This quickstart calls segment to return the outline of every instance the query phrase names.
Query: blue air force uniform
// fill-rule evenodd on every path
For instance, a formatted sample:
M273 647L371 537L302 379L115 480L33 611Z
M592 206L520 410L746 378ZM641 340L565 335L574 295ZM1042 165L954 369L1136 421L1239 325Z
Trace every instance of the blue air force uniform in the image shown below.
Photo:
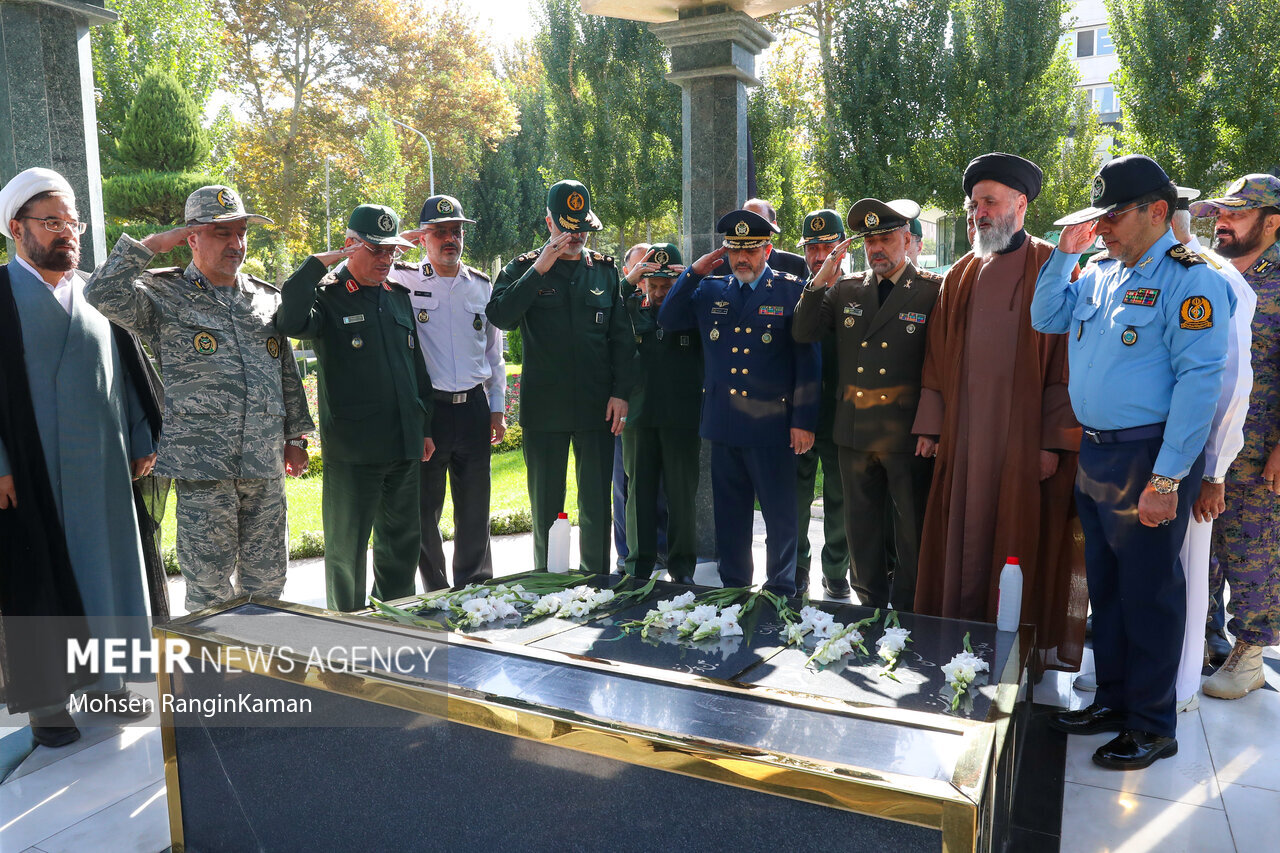
M790 446L790 429L816 430L819 410L820 346L794 343L791 330L792 316L804 283L794 275L776 272L766 265L757 281L742 284L732 276L697 276L690 267L681 274L661 307L658 323L668 331L698 329L704 352L704 384L700 436L712 442L712 482L716 541L720 575L725 586L749 586L753 572L751 550L754 504L758 499L767 529L767 590L793 595L797 536L796 457ZM718 231L731 230L725 244L738 248L737 242L768 241L772 225L750 211L735 211L718 222Z
M1055 250L1040 272L1031 309L1032 326L1043 333L1067 333L1069 342L1069 391L1074 411L1084 430L1075 494L1085 538L1087 577L1092 605L1098 686L1096 704L1123 715L1123 728L1171 739L1175 730L1175 681L1181 651L1185 609L1184 578L1178 557L1203 471L1203 451L1214 414L1226 358L1231 297L1223 279L1166 231L1131 269L1115 258L1088 265L1074 284L1069 278L1078 258ZM1176 519L1165 525L1146 528L1138 518L1139 497L1153 475L1181 480ZM1101 179L1095 182L1095 206L1058 222L1071 225L1117 209L1118 202L1106 206ZM1113 170L1113 181L1128 174Z

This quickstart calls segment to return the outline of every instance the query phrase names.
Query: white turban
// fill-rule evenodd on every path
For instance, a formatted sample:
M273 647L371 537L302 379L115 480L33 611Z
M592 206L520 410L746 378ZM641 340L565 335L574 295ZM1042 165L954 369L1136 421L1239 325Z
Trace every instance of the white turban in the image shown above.
M0 192L0 230L6 237L13 238L9 225L10 220L14 218L21 207L34 196L45 192L52 191L67 195L74 200L74 192L71 186L63 176L57 172L46 168L29 168L12 178Z

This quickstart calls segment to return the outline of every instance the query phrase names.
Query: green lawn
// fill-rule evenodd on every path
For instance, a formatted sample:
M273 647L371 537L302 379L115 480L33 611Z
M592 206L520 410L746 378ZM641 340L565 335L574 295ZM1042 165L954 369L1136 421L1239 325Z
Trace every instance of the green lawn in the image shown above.
M492 487L491 512L529 507L524 458L521 450L493 454L491 476ZM296 548L304 531L322 531L321 502L321 477L309 477L300 479L288 478L286 483L291 549ZM569 461L565 504L572 523L577 523L577 494L572 452ZM171 492L162 527L164 548L172 548L175 544L175 525L174 498ZM446 538L451 538L453 529L453 511L451 498L447 497L441 523Z

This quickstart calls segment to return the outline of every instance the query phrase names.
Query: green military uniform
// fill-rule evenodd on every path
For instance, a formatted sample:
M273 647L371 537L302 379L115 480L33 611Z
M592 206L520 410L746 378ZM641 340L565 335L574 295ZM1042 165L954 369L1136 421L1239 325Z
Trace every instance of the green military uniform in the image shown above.
M797 593L807 591L813 552L808 532L819 464L824 476L822 492L824 543L820 553L821 568L824 578L824 587L830 593L846 595L851 564L846 535L843 494L839 474L837 447L832 438L838 382L837 358L834 330L821 338L822 373L819 417L812 448L797 458L797 506L798 526L796 580ZM839 213L829 208L807 214L802 223L802 238L798 245L802 247L810 243L837 243L845 238L843 219Z
M525 353L521 385L521 422L534 529L534 568L545 571L547 533L564 504L568 449L572 442L577 473L581 564L585 571L603 573L609 570L610 493L614 440L605 417L609 397L626 399L630 393L635 346L629 319L621 298L618 272L612 258L584 249L579 259L558 259L544 276L532 269L539 252L527 252L507 265L499 275L485 313L494 326L506 330L520 328ZM599 230L599 221L590 210L590 195L580 183L564 180L550 188L547 206L562 232Z
M627 298L626 307L634 329L636 345L636 386L629 401L628 418L622 437L624 466L629 482L626 513L628 555L626 559L626 573L642 578L650 577L657 558L658 500L660 488L665 491L667 506L667 570L673 579L692 578L696 561L696 499L701 441L698 433L702 398L703 361L700 335L691 330L667 332L657 325L658 307L650 305L644 293L636 291ZM654 261L662 266L649 277L676 278L670 266L682 264L678 249L672 244L654 245Z
M385 281L377 286L360 286L344 265L332 272L312 256L286 281L276 323L290 335L311 340L317 355L320 429L324 467L322 504L328 607L348 611L365 607L366 549L373 533L375 597L384 600L413 595L420 541L419 498L419 466L425 438L430 436L432 387L417 341L412 305L406 288ZM377 245L397 245L398 218L389 208L363 204L353 213L349 227Z
M834 330L839 372L833 439L838 446L848 542L853 564L853 587L864 605L910 610L913 606L920 536L932 470L932 461L915 455L916 440L911 429L919 398L927 323L937 300L941 279L906 262L895 282L868 271L845 276L825 290L806 287L796 311L792 334L800 341L816 341ZM919 210L913 202L887 204L866 198L853 206L849 215L850 229L857 236L891 232L904 226ZM891 507L897 566L891 579L885 542L886 506Z

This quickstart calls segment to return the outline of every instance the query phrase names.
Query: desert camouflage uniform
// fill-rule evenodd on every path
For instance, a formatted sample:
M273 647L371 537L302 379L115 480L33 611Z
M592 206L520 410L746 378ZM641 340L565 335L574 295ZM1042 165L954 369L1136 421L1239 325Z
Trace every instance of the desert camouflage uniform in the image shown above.
M165 387L164 422L154 474L174 479L177 498L177 558L187 585L186 606L189 612L208 607L247 591L277 596L283 591L288 555L283 456L284 440L314 430L298 370L287 338L275 326L274 315L281 298L275 286L241 273L234 288L215 287L194 267L145 270L154 253L125 234L86 287L86 298L106 317L138 334L148 344L161 369Z

